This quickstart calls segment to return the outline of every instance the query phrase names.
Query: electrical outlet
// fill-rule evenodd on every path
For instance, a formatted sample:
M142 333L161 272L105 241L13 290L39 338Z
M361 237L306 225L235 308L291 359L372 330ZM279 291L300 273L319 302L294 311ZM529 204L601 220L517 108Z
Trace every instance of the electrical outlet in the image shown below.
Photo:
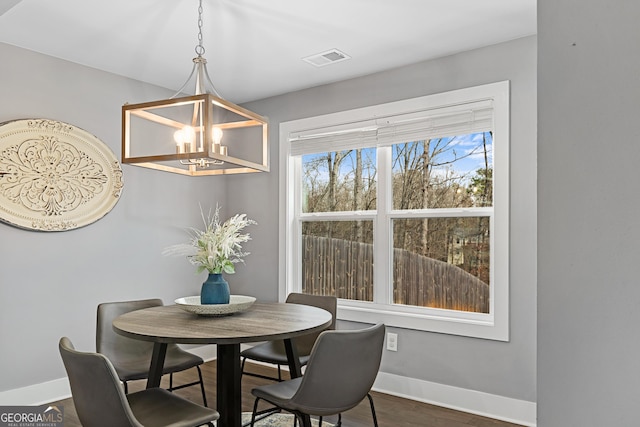
M394 333L387 333L387 347L386 345L387 350L392 351L397 351L398 339L398 335Z

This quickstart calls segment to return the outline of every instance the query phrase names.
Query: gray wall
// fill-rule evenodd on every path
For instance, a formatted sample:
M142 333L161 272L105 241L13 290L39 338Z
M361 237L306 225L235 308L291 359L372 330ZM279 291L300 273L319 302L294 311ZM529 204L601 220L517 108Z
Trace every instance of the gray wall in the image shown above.
M536 401L536 291L536 109L536 38L531 37L412 66L258 101L246 106L271 119L271 173L220 177L190 178L124 165L125 185L121 201L103 220L82 229L54 234L28 232L0 224L0 340L15 350L0 352L0 392L65 376L56 349L58 337L68 334L80 349L93 349L95 306L101 301L158 296L169 302L180 296L197 293L200 281L186 261L159 256L163 246L184 240L182 228L199 223L197 203L222 203L227 213L245 212L260 224L251 230L252 240L246 248L251 254L230 281L233 292L275 302L278 296L278 122L398 100L504 80L511 80L511 272L511 341L506 343L399 329L399 352L384 354L382 371L529 401ZM137 82L0 44L0 88L4 102L0 103L0 121L37 116L67 121L99 136L119 157L121 104L161 98L168 93Z
M640 376L640 290L638 262L638 244L640 237L638 190L638 164L640 157L638 138L638 118L640 114L640 55L638 50L640 1L600 2L596 1L538 0L538 80L539 84L538 211L538 426L543 427L570 426L637 426Z
M404 99L504 80L511 80L511 216L510 259L511 341L507 343L407 330L395 330L399 335L399 349L398 353L384 352L382 368L385 372L471 389L533 402L536 398L535 376L536 330L536 121L536 38L531 37L381 73L288 94L247 104L250 108L270 118L271 157L272 173L257 182L248 176L229 177L228 205L234 210L240 210L248 204L257 203L264 207L269 224L277 224L278 216L278 123L285 121ZM268 245L264 269L277 267L277 230L272 227L256 246ZM263 298L277 299L277 288L260 287L253 292ZM237 275L249 274L247 269Z
M66 334L81 350L95 350L95 306L100 302L136 298L159 297L168 303L181 296L197 294L204 277L196 276L195 271L184 259L162 257L161 252L165 246L186 241L185 227L200 224L198 201L207 206L226 199L225 179L196 179L125 165L123 169L125 185L119 202L109 214L94 224L68 232L50 233L26 231L0 223L0 381L0 392L64 377L65 373L57 349L58 338ZM173 93L116 76L0 43L0 122L18 119L42 117L67 122L98 136L120 159L121 117L120 107L125 102L138 102L166 97Z

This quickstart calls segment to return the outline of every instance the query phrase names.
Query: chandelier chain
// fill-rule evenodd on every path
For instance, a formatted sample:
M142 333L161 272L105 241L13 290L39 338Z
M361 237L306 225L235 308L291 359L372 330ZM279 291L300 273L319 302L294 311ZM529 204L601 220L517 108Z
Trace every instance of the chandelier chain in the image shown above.
M198 15L198 44L195 49L196 55L200 56L204 55L205 51L203 44L202 28L203 24L202 14L203 12L202 0L199 0Z

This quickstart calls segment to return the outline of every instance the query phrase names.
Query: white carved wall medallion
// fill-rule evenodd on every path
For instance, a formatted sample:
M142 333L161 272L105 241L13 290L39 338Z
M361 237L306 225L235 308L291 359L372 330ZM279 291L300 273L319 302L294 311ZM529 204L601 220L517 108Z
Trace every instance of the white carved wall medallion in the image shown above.
M119 199L123 184L122 169L117 159L107 145L91 134L70 124L48 119L25 119L0 123L0 221L25 229L43 231L66 231L85 226L99 220L113 208Z

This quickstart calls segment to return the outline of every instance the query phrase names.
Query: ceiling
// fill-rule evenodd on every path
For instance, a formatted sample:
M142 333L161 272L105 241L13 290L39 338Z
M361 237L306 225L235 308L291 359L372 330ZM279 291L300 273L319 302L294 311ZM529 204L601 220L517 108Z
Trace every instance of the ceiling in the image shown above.
M535 34L536 30L536 0L203 0L203 42L209 73L220 95L232 102L240 103L368 74ZM165 87L177 91L189 77L198 39L198 0L0 0L0 41L98 69ZM318 68L304 61L304 57L325 52L336 48L352 58Z

